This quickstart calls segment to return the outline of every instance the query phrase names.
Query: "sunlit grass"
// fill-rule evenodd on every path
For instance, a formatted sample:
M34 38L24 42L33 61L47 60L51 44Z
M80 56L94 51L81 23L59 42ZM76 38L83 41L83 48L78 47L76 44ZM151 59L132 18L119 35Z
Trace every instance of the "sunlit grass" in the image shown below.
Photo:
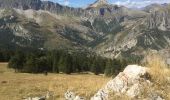
M58 74L51 74L51 73L46 76L42 74L34 74L20 73L16 73L11 69L7 69L7 63L1 63L0 66L0 100L20 100L24 97L33 96L38 96L45 95L47 91L51 91L54 92L55 99L58 100L64 100L64 93L68 90L70 90L74 92L78 95L83 96L89 98L96 93L96 91L106 84L107 81L111 79L103 76L99 76L87 74L76 74L72 75Z
M170 70L169 70L167 65L165 61L165 59L162 59L164 58L157 54L149 54L147 57L147 62L146 67L149 67L150 70L149 71L150 74L152 79L154 82L163 85L161 84L167 83L167 77L170 76Z
M165 61L166 61L163 57L158 54L149 54L146 58L147 60L146 67L150 68L149 69L149 73L151 77L151 82L153 83L152 87L147 87L146 85L146 89L145 93L146 93L150 92L159 94L159 95L167 100L170 100L170 83L168 79L170 76L170 68L169 70L168 66Z

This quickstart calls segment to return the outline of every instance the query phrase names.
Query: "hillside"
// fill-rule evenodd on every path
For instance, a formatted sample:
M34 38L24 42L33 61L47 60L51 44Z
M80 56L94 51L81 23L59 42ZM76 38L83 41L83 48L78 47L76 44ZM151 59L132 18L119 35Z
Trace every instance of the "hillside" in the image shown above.
M0 0L0 62L8 62L6 63L0 63L0 100L65 100L134 100L170 100L170 71L169 67L170 63L170 4L152 4L140 9L133 8L129 8L126 6L111 4L105 0L97 0L89 5L85 8L77 8L61 5L60 4L45 0Z
M1 10L0 18L1 22L0 33L0 46L4 48L10 49L21 48L30 48L48 50L59 49L77 50L81 50L90 52L94 52L102 56L112 58L117 58L133 56L142 56L146 54L147 50L152 50L169 52L170 42L170 9L169 4L165 5L152 5L148 6L142 10L133 9L122 6L112 5L114 4L109 4L104 0L98 0L85 9L79 8L74 8L63 6L53 2L36 0L0 0L1 4L0 6ZM104 11L104 15L100 14L101 7Z

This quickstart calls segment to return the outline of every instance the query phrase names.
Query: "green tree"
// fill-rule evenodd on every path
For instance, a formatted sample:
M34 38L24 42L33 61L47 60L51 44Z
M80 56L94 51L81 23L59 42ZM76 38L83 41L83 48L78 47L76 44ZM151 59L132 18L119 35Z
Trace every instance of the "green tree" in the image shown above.
M3 62L4 61L4 57L2 52L0 52L0 61Z
M47 60L47 64L49 68L49 70L50 68L53 73L53 69L52 71L53 67L53 58L54 60L53 56L56 56L52 54L54 54L54 51L47 51L46 55L45 55Z
M70 55L69 54L67 55L63 55L60 57L59 64L59 71L67 74L71 74L73 72L72 67L72 60Z
M106 64L105 73L106 76L112 76L114 73L115 69L113 65L113 63L111 59L109 59Z
M72 62L72 58L69 54L66 59L66 64L67 62L66 67L66 74L70 74L74 71L73 70L72 64L73 66Z
M38 69L36 65L38 63L35 55L33 54L32 54L28 55L28 57L26 58L26 62L24 66L24 72L33 73L37 73L38 71Z
M48 65L46 56L43 56L39 58L36 58L35 62L36 61L35 67L37 68L37 72L44 72L51 71L51 69Z
M128 64L126 60L124 59L123 59L120 61L121 65L121 70L123 70Z
M53 67L52 71L55 73L59 73L58 62L58 58L56 56L58 55L56 55L53 60Z
M17 71L22 71L25 61L25 56L21 51L17 51L14 56L10 59L8 67L10 68L14 68L16 72Z
M100 71L99 63L96 57L95 59L94 57L93 62L91 66L91 71L96 75L97 75L101 72Z

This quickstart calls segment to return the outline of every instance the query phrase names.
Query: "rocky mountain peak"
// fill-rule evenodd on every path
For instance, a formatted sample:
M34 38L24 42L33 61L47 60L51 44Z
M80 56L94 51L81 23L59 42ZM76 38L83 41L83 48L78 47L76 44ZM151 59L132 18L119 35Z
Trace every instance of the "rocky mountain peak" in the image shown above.
M89 6L90 7L97 7L103 5L107 5L108 4L107 0L98 0L94 2L94 3Z

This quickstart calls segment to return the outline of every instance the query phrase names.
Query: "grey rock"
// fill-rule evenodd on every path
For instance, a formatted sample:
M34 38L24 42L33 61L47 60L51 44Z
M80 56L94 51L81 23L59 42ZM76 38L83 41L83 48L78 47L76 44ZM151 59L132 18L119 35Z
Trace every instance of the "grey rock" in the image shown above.
M84 97L76 96L75 93L68 90L65 94L65 99L68 100L85 100L85 98Z
M133 98L137 96L141 93L142 88L142 84L140 84L140 80L144 78L142 78L147 72L147 68L141 66L135 65L130 65L126 67L123 72L121 72L113 79L108 82L104 87L104 88L101 89L94 95L95 96L90 99L93 100L106 100L110 99L108 97L110 91L118 93L122 93L125 94L130 97ZM145 83L148 83L146 79L145 78Z

